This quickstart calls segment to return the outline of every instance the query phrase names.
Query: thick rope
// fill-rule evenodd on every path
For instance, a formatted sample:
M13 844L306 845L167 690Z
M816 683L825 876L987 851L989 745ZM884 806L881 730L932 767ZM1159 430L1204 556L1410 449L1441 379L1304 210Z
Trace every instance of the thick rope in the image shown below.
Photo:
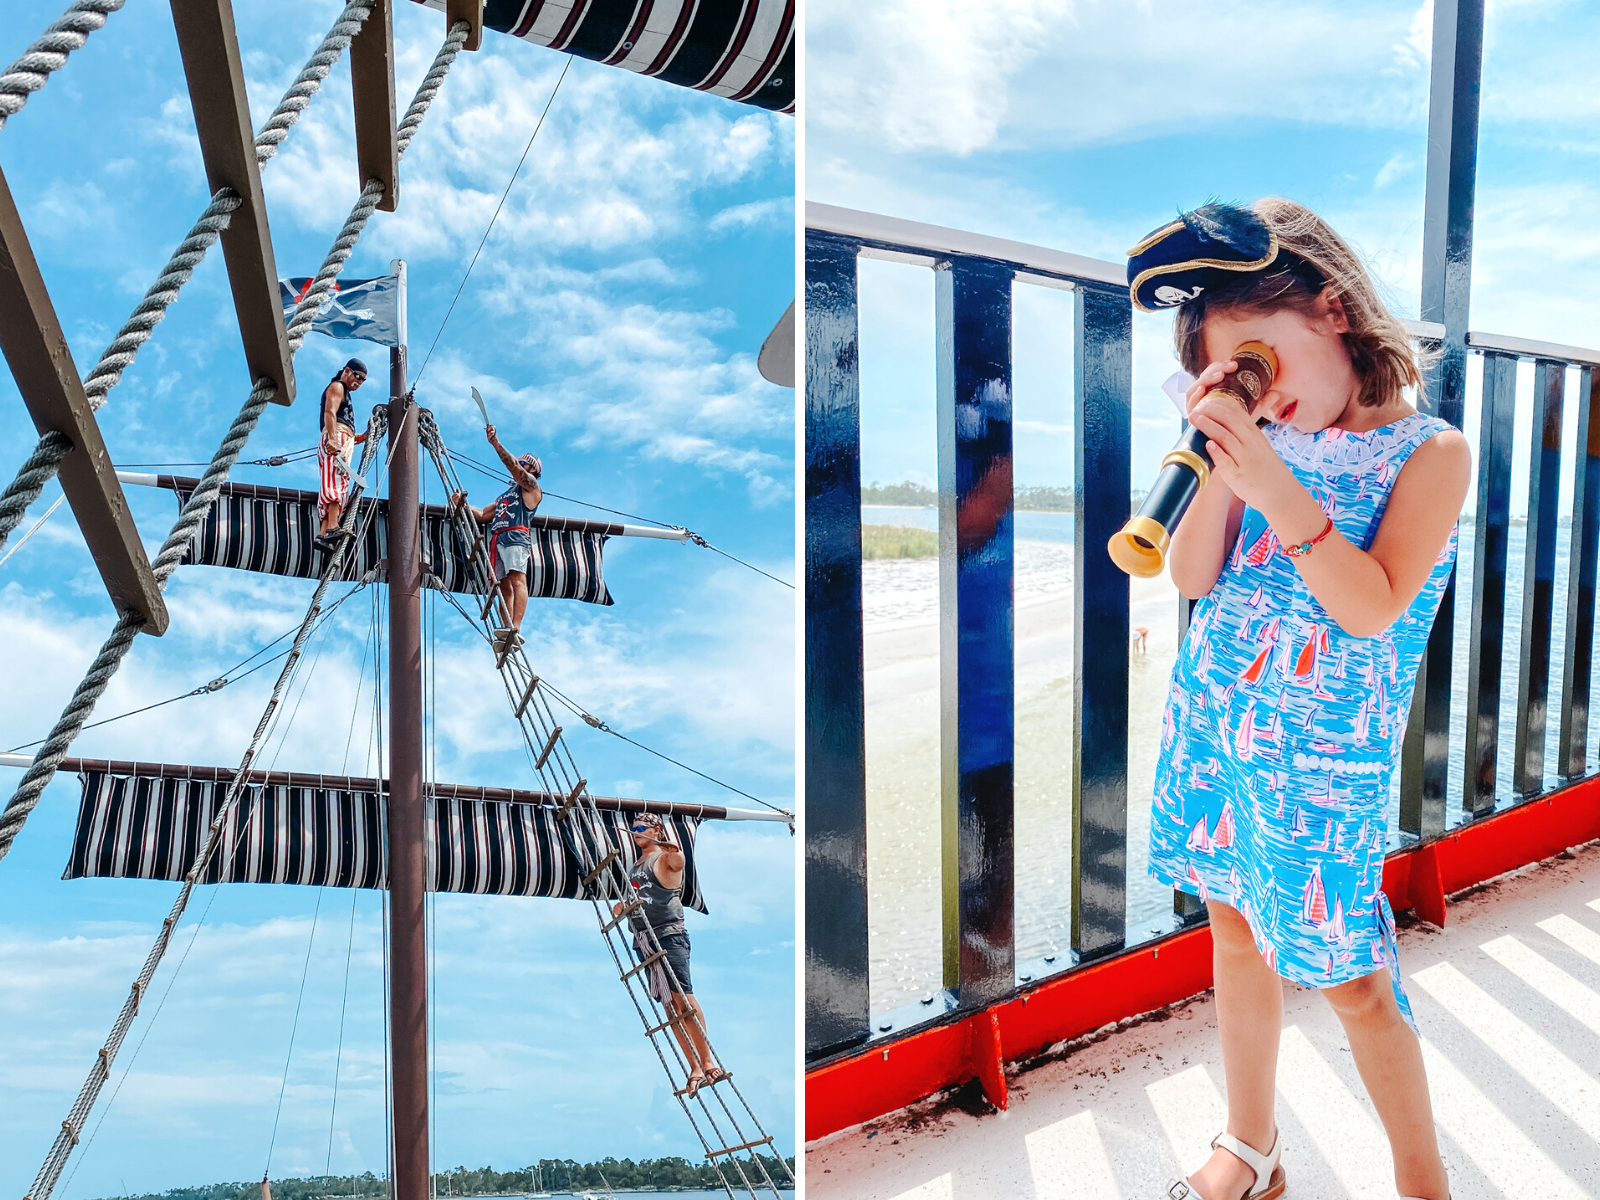
M322 602L334 576L338 574L345 551L357 538L348 535L325 563L315 593L240 764L173 905L92 1068L28 1194L28 1200L47 1200L66 1164L137 1012L142 998L158 968L195 887L208 868L245 787L248 772L297 668L303 649L322 611ZM373 413L359 470L365 475L386 426L385 410L380 408ZM349 531L355 523L360 506L352 502L342 514L341 527ZM184 515L193 507L192 498Z
M144 621L139 615L126 614L116 626L0 816L0 859L5 856L115 673ZM255 387L151 566L161 589L182 559L277 386L263 379ZM330 291L360 238L385 189L380 181L370 179L287 327L290 356L297 352L314 321L321 297ZM414 134L467 36L468 24L462 20L452 29L407 111L405 126ZM410 142L410 133L400 147Z
M98 410L121 379L207 253L242 202L230 188L216 191L206 208L87 377L83 386L92 409ZM372 9L371 0L357 0L346 7L254 140L258 163L270 161ZM58 473L60 462L72 445L63 438L56 442L42 437L27 465L0 497L0 547L6 541L45 486Z
M64 66L70 53L82 47L90 34L104 25L110 13L121 10L126 0L78 0L13 62L0 77L0 129L7 120L25 106L30 95L44 87L50 74Z
M263 165L273 157L289 131L351 41L371 14L373 0L352 0L335 21L317 50L308 60L298 76L255 138L257 163Z
M225 800L118 1017L25 1200L48 1200L110 1071L111 1066L196 883L214 854L222 826L241 794L246 774L296 667L330 581L354 539L347 536L327 559L316 593ZM120 620L60 721L0 817L0 858L6 853L53 773L134 639L142 619L129 616ZM264 379L257 384L152 565L162 588L178 565L276 387ZM298 349L313 320L320 296L329 290L354 247L384 188L380 182L369 181L312 285L298 305L289 325L291 355ZM406 114L402 152L412 138L470 30L462 20L452 28ZM359 471L365 476L379 436L368 437ZM342 516L341 527L350 529L361 506L351 503ZM55 757L46 770L39 769L47 752ZM370 429L376 430L383 420L376 414Z

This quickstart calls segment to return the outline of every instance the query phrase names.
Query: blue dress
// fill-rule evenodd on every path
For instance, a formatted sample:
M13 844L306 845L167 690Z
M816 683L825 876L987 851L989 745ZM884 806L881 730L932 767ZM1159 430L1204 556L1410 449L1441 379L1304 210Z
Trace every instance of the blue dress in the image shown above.
M1418 666L1455 558L1457 539L1454 529L1415 601L1387 631L1365 639L1347 635L1309 591L1260 512L1246 507L1238 540L1213 590L1197 604L1175 667L1164 719L1152 814L1149 873L1164 885L1233 905L1246 918L1265 961L1284 978L1315 987L1336 986L1388 965L1403 1016L1415 1027L1400 981L1393 915L1381 890L1391 773L1397 764ZM1264 430L1270 443L1351 543L1366 550L1376 535L1394 480L1415 448L1451 426L1437 418L1416 414L1363 434L1334 428L1314 434L1272 425Z

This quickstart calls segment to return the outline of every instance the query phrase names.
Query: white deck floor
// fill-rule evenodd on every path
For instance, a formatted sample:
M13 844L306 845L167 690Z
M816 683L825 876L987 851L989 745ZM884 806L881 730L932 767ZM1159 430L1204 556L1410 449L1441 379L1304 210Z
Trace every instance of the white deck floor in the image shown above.
M1515 874L1450 905L1446 930L1418 925L1401 931L1402 967L1423 1040L1441 1140L1456 1200L1600 1197L1600 843ZM820 1200L988 1200L994 1198L1158 1200L1167 1181L1200 1164L1224 1119L1223 1081L1210 994L1166 1011L1170 1019L1136 1022L1009 1080L1010 1111L974 1114L955 1104L923 1104L808 1145L805 1194ZM1278 1112L1291 1200L1395 1197L1388 1147L1332 1013L1316 993L1291 986L1282 1041Z

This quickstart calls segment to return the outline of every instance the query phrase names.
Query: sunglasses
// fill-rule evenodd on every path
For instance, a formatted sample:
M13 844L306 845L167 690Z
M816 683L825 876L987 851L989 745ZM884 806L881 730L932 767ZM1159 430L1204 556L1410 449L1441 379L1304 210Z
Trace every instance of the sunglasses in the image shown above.
M353 381L358 384L364 382L368 376L362 374L352 372Z

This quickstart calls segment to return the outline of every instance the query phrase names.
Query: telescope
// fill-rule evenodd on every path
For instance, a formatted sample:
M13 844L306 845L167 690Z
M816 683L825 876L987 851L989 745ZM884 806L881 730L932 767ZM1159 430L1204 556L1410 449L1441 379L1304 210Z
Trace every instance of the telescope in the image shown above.
M1128 575L1153 578L1163 570L1172 534L1196 495L1208 481L1213 462L1204 448L1208 436L1191 425L1164 459L1159 476L1137 513L1108 541L1108 552L1113 562ZM1259 342L1246 342L1233 352L1238 368L1209 389L1205 396L1223 394L1239 401L1250 413L1273 384L1279 363L1272 349Z

